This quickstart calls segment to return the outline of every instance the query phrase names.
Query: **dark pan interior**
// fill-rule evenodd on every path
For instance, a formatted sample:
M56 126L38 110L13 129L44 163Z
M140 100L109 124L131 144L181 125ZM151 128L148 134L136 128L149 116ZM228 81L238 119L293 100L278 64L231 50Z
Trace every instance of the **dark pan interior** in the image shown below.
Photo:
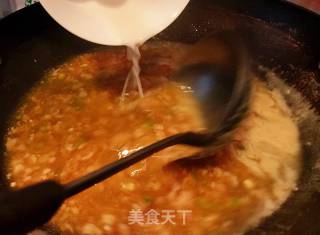
M246 39L250 48L253 64L260 64L271 68L283 78L287 84L296 88L312 105L316 112L320 114L320 85L319 72L320 50L320 17L311 13L283 2L270 0L244 0L240 1L222 0L195 0L190 2L187 8L175 23L155 38L186 42L192 42L210 33L225 30L236 31ZM6 132L10 118L18 106L26 92L30 90L42 77L45 71L62 63L69 58L88 51L107 49L101 46L84 41L69 33L52 20L38 3L0 21L0 131L1 141L0 148L1 158L0 165L3 170L5 157L3 140ZM252 230L247 234L306 234L315 235L320 234L320 171L318 159L320 142L320 123L314 116L310 115L300 124L301 138L302 143L313 143L303 145L304 168L299 184L298 190L294 192L287 202L272 216L264 221L259 227ZM2 169L1 182L3 190L7 187Z

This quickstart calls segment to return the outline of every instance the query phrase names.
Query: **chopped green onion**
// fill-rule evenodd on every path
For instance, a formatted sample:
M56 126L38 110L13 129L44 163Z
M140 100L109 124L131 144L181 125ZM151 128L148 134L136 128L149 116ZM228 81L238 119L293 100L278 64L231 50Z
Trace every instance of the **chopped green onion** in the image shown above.
M151 204L154 200L155 199L149 196L145 196L143 199L143 201L147 204Z
M216 207L215 203L214 203L208 199L204 197L200 197L196 199L196 204L201 208L206 210L215 208Z

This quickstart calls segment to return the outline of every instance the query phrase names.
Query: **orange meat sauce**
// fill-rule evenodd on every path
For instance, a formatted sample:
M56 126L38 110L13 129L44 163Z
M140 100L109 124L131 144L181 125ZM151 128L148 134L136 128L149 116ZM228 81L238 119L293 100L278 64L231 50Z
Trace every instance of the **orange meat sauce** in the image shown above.
M127 60L125 49L116 49L80 55L47 73L43 81L29 93L19 109L8 132L6 143L8 160L7 165L7 177L12 188L18 188L48 179L54 179L62 183L66 183L135 151L160 139L182 132L203 130L203 123L194 103L170 78L177 68L177 64L188 45L165 42L147 44L141 48L141 80L144 91L144 98L139 98L137 91L131 91L122 103L120 99L123 84L132 64ZM83 192L67 200L49 223L62 234L112 234L116 235L155 234L165 235L170 234L230 234L242 232L253 225L253 218L260 218L264 216L260 212L265 209L266 200L274 201L274 208L284 199L279 200L274 192L276 183L266 170L261 174L255 172L242 156L245 151L249 152L259 144L250 143L250 130L262 120L258 108L253 108L235 134L230 144L225 148L214 153L210 158L203 160L180 160L169 163L165 159L174 156L187 156L199 150L186 146L175 146L159 152ZM269 93L258 81L254 90L253 99L267 100ZM260 97L258 90L268 94Z

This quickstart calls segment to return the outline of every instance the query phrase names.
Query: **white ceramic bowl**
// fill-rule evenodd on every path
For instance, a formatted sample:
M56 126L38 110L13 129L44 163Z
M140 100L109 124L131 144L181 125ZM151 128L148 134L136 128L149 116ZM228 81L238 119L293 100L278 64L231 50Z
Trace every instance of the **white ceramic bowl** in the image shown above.
M150 38L160 32L173 22L186 6L189 0L40 0L41 4L52 17L61 25L69 31L78 36L89 41L106 45L133 45L138 43L142 43Z

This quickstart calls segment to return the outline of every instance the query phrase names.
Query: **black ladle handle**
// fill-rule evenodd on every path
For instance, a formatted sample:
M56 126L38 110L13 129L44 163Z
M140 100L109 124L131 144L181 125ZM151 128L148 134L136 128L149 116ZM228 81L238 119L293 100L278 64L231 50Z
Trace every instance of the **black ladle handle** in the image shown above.
M48 222L50 219L60 207L64 200L80 192L130 166L167 147L178 144L203 144L207 140L200 135L190 132L172 136L159 141L139 150L128 156L118 160L82 177L64 185L62 185L57 182L51 180L42 182L37 184L13 191L8 191L0 193L0 228L1 234L21 234L32 230Z
M189 137L198 134L188 133L184 133L171 136L154 143L139 150L133 153L126 157L113 162L103 167L77 179L65 185L65 196L70 197L94 185L128 167L138 162L159 151L170 146L185 142L185 140L191 138Z
M61 205L65 198L64 197L65 187L54 181L45 181L40 183L17 190L14 191L0 192L0 228L1 234L13 235L24 234L46 223L55 213Z

